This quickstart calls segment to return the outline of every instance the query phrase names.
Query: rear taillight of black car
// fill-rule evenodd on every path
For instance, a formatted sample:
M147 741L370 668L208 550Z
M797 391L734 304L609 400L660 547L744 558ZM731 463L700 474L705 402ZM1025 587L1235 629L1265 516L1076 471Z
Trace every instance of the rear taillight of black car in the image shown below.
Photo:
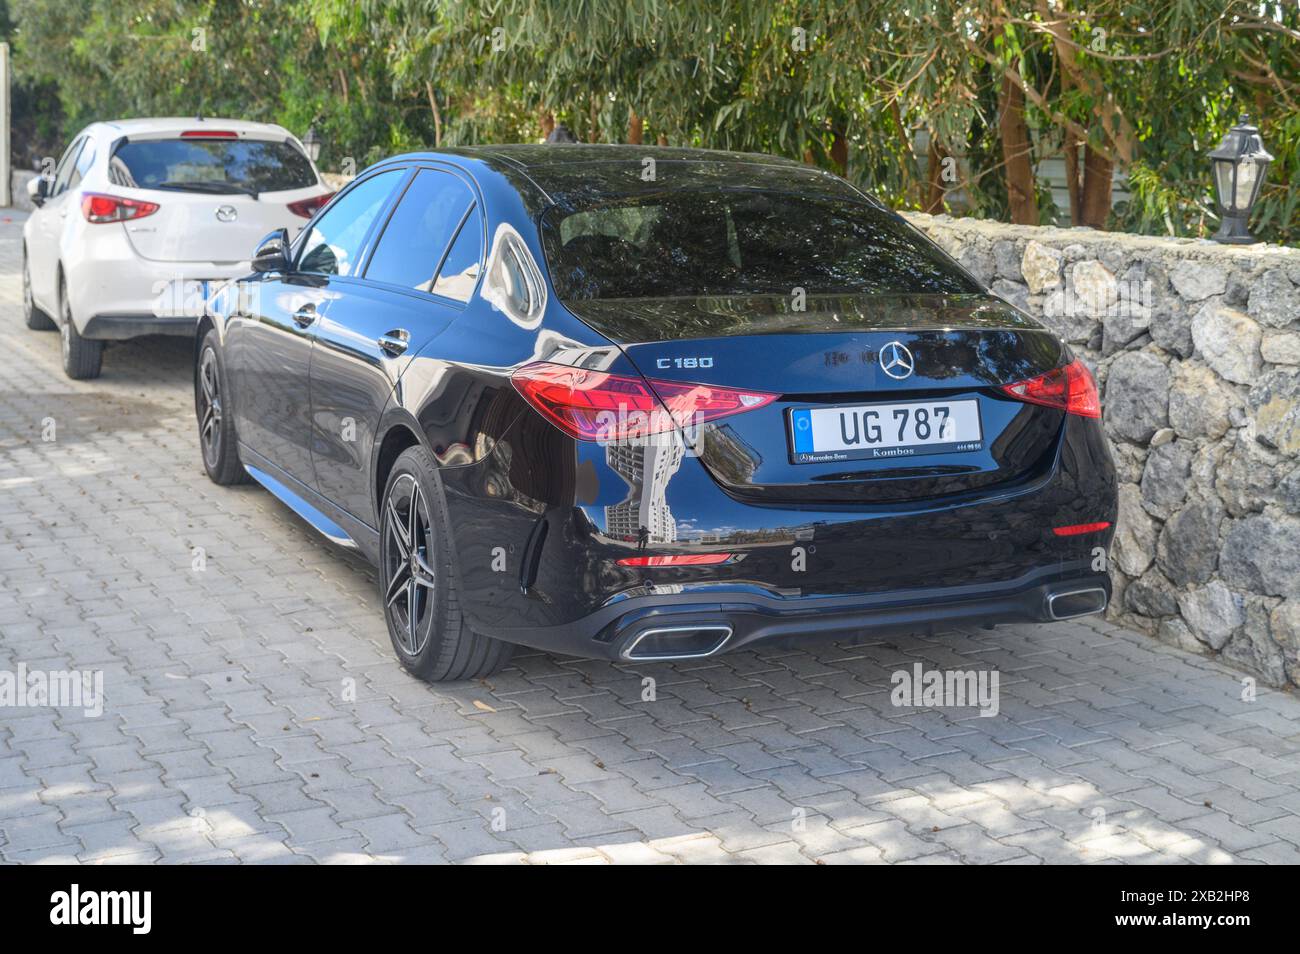
M700 384L648 379L536 361L513 372L512 385L531 406L567 435L584 441L623 441L704 423L765 406L779 395Z
M1008 395L1026 402L1059 409L1082 417L1099 418L1101 414L1101 405L1097 385L1091 373L1081 360L1077 359L1067 365L1026 380L1002 386L1001 390Z

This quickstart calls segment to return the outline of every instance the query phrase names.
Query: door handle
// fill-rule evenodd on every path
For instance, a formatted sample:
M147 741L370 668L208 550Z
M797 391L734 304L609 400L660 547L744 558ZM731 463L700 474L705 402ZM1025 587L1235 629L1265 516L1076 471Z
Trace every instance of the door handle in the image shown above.
M410 334L404 329L393 329L376 339L378 345L387 355L395 357L405 352L409 344Z
M315 304L308 303L293 313L292 318L295 324L300 328L306 328L316 321L319 316L318 315Z

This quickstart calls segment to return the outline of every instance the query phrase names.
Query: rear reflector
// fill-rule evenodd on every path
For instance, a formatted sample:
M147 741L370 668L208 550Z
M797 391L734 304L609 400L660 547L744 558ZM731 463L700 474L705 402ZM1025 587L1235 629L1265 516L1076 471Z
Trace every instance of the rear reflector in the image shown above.
M328 192L321 195L300 200L288 204L289 210L299 216L309 219L334 196L335 192Z
M619 566L639 567L695 566L724 564L732 558L732 553L710 553L708 554L687 554L633 557L617 560Z
M184 139L237 139L238 135L236 132L227 130L187 130L181 132L180 136Z
M1099 395L1095 381L1090 371L1079 359L1068 365L1027 380L1003 386L1002 390L1011 396L1027 402L1060 409L1084 417L1099 418L1101 411Z
M1112 525L1108 520L1104 522L1098 522L1064 526L1053 528L1053 533L1057 536L1075 536L1103 531Z
M153 214L161 207L156 203L97 193L83 193L81 208L84 216L88 222L99 224L124 221L141 218Z
M516 389L530 405L569 436L586 441L622 441L699 424L765 406L775 400L778 395L706 385L646 379L536 361L515 371L511 380Z

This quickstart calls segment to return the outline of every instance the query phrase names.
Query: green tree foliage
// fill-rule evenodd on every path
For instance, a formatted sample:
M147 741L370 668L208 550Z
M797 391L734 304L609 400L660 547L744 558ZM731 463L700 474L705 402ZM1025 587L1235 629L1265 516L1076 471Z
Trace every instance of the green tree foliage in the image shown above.
M1065 157L1075 221L1119 229L1202 236L1216 227L1207 154L1243 110L1254 115L1276 160L1255 221L1256 233L1275 241L1300 243L1300 7L1295 0L925 0L458 0L8 0L23 80L57 88L65 133L93 118L167 113L225 115L277 121L301 133L315 120L326 138L325 167L336 168L349 158L359 167L383 155L423 145L536 140L559 121L585 141L639 141L770 152L799 158L845 174L898 207L939 209L959 198L971 214L1003 218L1052 215L1050 195L1032 174L1045 158ZM1115 173L1127 174L1132 200L1111 209L1110 182ZM918 135L930 148L917 156Z

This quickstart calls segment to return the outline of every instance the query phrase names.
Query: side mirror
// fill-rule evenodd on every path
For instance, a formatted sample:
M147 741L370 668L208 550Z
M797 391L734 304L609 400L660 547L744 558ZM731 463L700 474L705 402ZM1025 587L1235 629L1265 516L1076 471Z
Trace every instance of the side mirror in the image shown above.
M48 182L44 176L39 175L27 182L26 189L29 200L32 202L33 206L38 208L44 205L48 192Z
M252 270L259 273L278 272L284 273L290 270L289 254L290 242L287 229L281 228L266 235L259 243L254 253L251 263Z

